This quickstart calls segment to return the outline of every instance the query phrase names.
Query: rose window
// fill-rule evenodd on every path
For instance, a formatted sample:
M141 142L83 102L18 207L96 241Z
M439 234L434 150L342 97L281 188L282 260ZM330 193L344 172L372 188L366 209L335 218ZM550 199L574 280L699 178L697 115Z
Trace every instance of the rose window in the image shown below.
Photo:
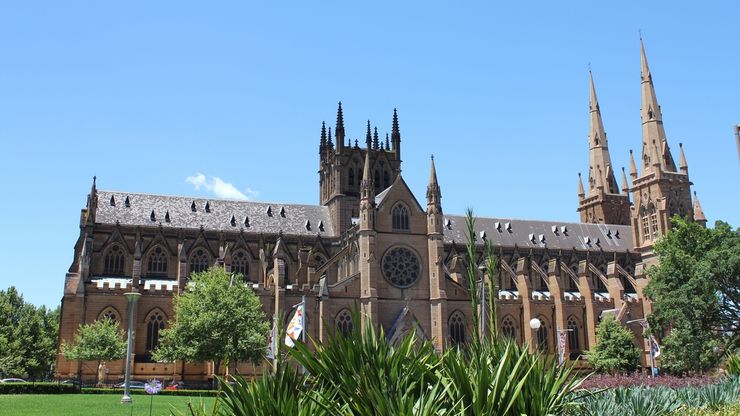
M382 260L382 271L385 278L393 285L400 288L407 288L414 284L418 279L420 275L421 267L419 259L413 251L404 247L396 247L387 251Z

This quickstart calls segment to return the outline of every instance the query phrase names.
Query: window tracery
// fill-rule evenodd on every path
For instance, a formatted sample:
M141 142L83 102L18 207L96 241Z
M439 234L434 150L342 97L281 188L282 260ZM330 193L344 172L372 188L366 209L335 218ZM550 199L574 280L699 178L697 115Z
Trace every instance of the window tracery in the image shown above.
M389 249L382 258L382 271L385 278L393 285L399 288L406 288L411 286L416 283L420 275L421 269L420 261L416 254L408 248L399 246Z

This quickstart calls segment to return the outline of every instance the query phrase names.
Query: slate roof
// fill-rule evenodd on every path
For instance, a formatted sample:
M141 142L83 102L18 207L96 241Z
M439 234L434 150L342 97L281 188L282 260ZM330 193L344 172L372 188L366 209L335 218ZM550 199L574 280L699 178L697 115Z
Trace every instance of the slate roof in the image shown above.
M323 206L258 202L200 198L106 191L98 191L98 205L96 215L96 222L101 223L140 226L157 226L161 223L163 227L200 229L201 225L206 230L237 231L243 228L245 233L276 233L282 230L284 234L293 235L315 236L318 234L329 237L335 236L329 209ZM110 204L113 196L115 205ZM268 207L272 214L268 216ZM248 226L244 221L248 217Z
M496 218L477 218L475 223L476 239L478 243L484 242L480 232L485 232L485 238L492 241L494 246L529 248L568 249L603 251L608 252L623 252L627 250L634 250L631 226L606 224L570 223L555 221L524 220ZM467 240L467 229L464 216L447 215L444 220L443 229L445 242L449 244L453 241L464 244Z

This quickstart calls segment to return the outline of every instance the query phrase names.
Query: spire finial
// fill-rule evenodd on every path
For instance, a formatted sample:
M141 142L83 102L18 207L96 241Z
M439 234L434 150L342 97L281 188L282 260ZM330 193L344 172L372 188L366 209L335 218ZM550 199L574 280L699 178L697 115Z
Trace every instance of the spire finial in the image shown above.
M681 172L681 173L688 174L688 167L682 143L679 143L680 153L679 168Z
M327 144L326 139L326 126L324 121L322 121L321 135L320 144L320 149L323 149L326 145Z
M385 142L385 148L390 151L390 148L389 135L390 134L386 133Z
M373 143L373 147L374 149L378 149L379 147L379 140L378 131L377 127L374 127Z
M694 202L693 211L694 220L706 227L707 220L700 203L697 194L694 190Z
M371 150L372 142L371 124L369 119L367 122L366 142L366 147Z
M580 200L584 199L585 195L585 193L582 181L581 173L579 171L578 176L578 196Z
M637 178L637 172L636 165L634 159L633 150L631 149L629 150L630 158L630 175L633 181Z
M427 214L442 214L441 199L441 191L438 183L433 153L431 156L430 169L430 173L426 196L427 198Z
M332 132L331 127L328 128L327 145L329 149L333 148L332 136Z
M398 109L394 108L393 113L393 120L392 125L391 140L393 145L393 149L396 153L396 158L400 160L400 146L401 138L397 110Z
M622 194L623 194L627 195L629 191L628 180L627 182L626 172L624 167L622 167Z
M368 148L365 154L365 159L363 169L363 173L361 185L362 199L366 199L370 200L374 198L373 191L374 191L373 178L371 174L371 170L370 149Z
M335 133L337 141L337 149L341 150L344 144L345 132L344 126L343 115L342 103L343 102L339 101L338 105L336 126Z

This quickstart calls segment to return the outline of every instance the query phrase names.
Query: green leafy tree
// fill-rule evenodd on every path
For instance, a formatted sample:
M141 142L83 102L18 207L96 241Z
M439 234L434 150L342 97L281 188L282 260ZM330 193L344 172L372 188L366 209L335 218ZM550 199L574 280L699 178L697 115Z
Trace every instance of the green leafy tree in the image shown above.
M97 363L96 370L102 363L124 358L126 354L127 344L123 331L119 329L118 323L107 318L88 324L80 325L71 345L63 341L61 347L61 351L64 357L70 360L89 361L94 361ZM96 371L96 385L99 380L97 378L98 371Z
M13 286L6 291L0 291L0 375L7 377L21 377L35 379L42 379L47 378L53 373L53 364L55 360L59 318L58 308L54 310L48 310L44 305L38 308L24 300Z
M194 274L184 292L174 299L174 319L169 322L168 327L162 331L159 344L153 355L156 360L161 361L183 360L188 362L207 361L214 361L214 372L218 375L221 364L235 363L241 361L259 362L264 356L269 325L262 308L260 301L249 286L244 284L241 276L231 276L222 268L216 267L200 273Z
M740 321L740 232L721 222L717 222L714 229L707 229L695 222L674 217L672 230L655 243L654 249L660 259L659 265L649 268L648 273L650 280L644 293L653 300L653 314L648 318L656 332L668 332L663 341L663 355L660 362L665 369L675 373L700 372L715 366L721 357L713 352L714 347L724 343L730 349L738 344L737 326Z
M608 373L630 372L635 371L639 364L640 351L633 343L633 333L619 322L612 316L606 316L597 327L596 334L597 342L593 350L586 354L589 362L597 372Z

